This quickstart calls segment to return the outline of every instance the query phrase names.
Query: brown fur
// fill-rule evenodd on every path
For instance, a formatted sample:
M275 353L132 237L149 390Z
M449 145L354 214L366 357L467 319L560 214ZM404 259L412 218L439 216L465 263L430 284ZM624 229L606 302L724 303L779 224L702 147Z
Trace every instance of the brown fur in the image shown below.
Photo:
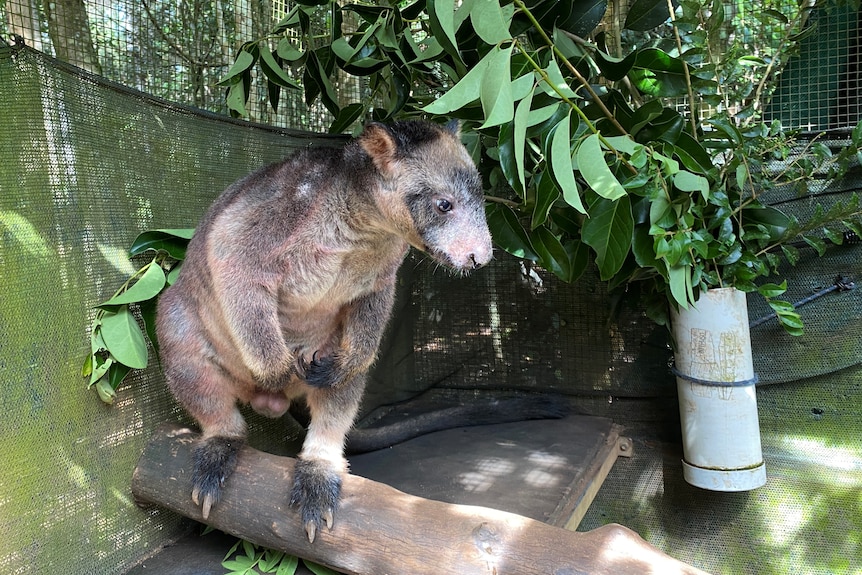
M393 304L396 273L410 245L429 253L436 261L462 273L486 264L492 255L478 175L455 130L420 122L404 122L388 126L373 124L341 151L308 149L234 183L216 201L198 226L177 281L162 297L156 322L169 389L202 427L203 439L196 451L193 492L206 517L235 465L235 455L247 433L236 403L250 403L254 409L272 418L282 415L295 397L305 396L312 416L290 498L300 509L310 540L324 522L331 527L342 475L348 467L343 456L344 438L352 425L365 383Z

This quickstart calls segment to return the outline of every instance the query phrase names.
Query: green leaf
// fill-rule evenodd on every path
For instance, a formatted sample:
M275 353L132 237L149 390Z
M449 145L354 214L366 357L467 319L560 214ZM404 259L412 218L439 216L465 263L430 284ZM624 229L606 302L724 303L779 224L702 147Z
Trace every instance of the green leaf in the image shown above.
M284 71L280 63L278 63L270 50L267 46L260 46L260 61L261 67L268 80L279 86L299 90L300 86Z
M531 235L533 245L540 258L539 263L544 267L556 275L562 280L567 282L571 281L572 272L572 268L569 260L569 256L557 237L543 226L536 229Z
M92 353L88 353L85 358L84 363L82 367L81 374L83 378L89 377L93 372L94 357Z
M676 213L672 205L665 196L659 195L652 200L649 206L649 221L652 226L656 226L663 229L669 229L675 226L677 222Z
M517 176L521 191L525 190L525 166L524 161L526 142L526 134L532 101L533 93L531 89L530 92L518 104L515 110L514 116L513 139L514 154Z
M521 100L529 95L531 98L535 85L535 80L533 74L528 73L519 77L512 81L511 88L512 97L513 101L517 101Z
M564 32L554 25L553 35L552 38L554 43L564 57L569 60L573 59L578 60L585 57L585 51L581 48Z
M535 186L535 202L531 222L531 229L535 229L542 225L547 220L549 212L555 202L560 198L560 193L556 186L552 177L546 172L542 172L534 182L538 181Z
M681 191L691 193L696 192L700 192L705 201L708 201L709 195L709 181L705 177L683 170L681 170L673 176L673 183L675 187Z
M605 138L605 141L616 150L630 156L643 149L643 145L636 142L629 136L611 136Z
M670 292L673 299L681 308L688 309L689 303L688 294L690 290L690 266L684 265L670 266L668 270Z
M488 224L495 244L507 252L517 257L537 261L539 258L532 246L528 236L518 220L517 216L512 209L505 205L497 203L493 203L488 206L486 213Z
M253 561L249 561L247 557L239 557L234 560L230 560L222 562L222 566L226 569L230 569L233 573L246 573L253 565Z
M668 0L636 0L629 8L624 27L629 30L643 32L651 30L664 23L669 19ZM677 1L672 2L675 8L678 4Z
M640 142L661 141L671 144L675 144L682 133L685 126L685 121L677 111L669 108L664 108L661 114L646 125L640 130L637 137ZM669 151L666 153L673 153Z
M591 34L602 20L607 9L608 0L567 0L554 3L559 6L560 15L554 23L557 27L578 36L585 37ZM565 12L568 7L568 13Z
M598 134L591 134L582 141L577 151L577 163L579 171L592 190L602 197L611 200L619 199L627 195L625 190L611 171L606 162Z
M139 308L141 316L144 322L144 326L146 334L153 346L157 362L159 357L159 347L156 330L156 320L157 304L158 300L154 298L150 300L144 301L139 304Z
M129 255L133 256L141 254L149 250L160 251L165 251L173 258L179 260L184 259L187 245L194 232L194 228L190 229L162 229L145 231L137 236L129 250Z
M723 117L715 117L705 120L705 123L712 126L723 136L730 140L736 145L740 145L743 140L743 136L739 129L730 119Z
M790 265L795 266L798 262L800 258L799 252L800 251L793 246L787 245L781 245L782 252Z
M827 227L823 229L824 235L832 244L837 245L842 245L844 242L844 237L841 231L835 230Z
M759 294L766 298L773 298L781 295L786 292L787 286L786 280L780 284L768 283L758 286L757 290Z
M577 97L576 93L572 90L568 83L563 76L556 59L552 59L545 69L547 76L547 80L539 83L545 93L555 98L560 98L560 94L567 98L573 98Z
M783 24L787 24L789 21L787 16L778 10L772 9L763 9L757 13L763 17L768 17L777 21Z
M578 211L585 214L586 210L583 205L574 175L570 144L570 120L568 116L557 124L552 135L551 146L551 169L566 202Z
M246 557L252 561L255 561L258 555L255 544L254 544L247 540L242 540L241 544Z
M324 63L321 59L321 56L326 56L330 54L329 52L319 51L319 49L307 54L308 59L304 71L304 83L310 83L316 88L316 92L320 94L321 101L324 105L333 115L338 116L340 109L337 102L338 98L327 71ZM306 99L315 94L315 89L309 92L310 86L306 85Z
M117 390L132 368L129 366L121 363L113 362L108 371L106 379L108 383L113 390Z
M498 145L496 149L497 157L500 168L510 186L517 192L520 197L524 198L524 190L518 179L517 168L515 160L514 139L513 133L514 129L513 123L509 122L501 126L498 133ZM491 153L493 149L487 151Z
M634 224L629 196L624 196L615 201L600 197L590 206L589 217L584 222L582 230L582 241L589 245L596 253L596 261L603 281L611 278L620 270L631 249Z
M478 129L500 125L511 121L514 116L514 103L512 97L512 83L510 75L510 61L513 45L505 49L492 51L494 57L489 61L480 86L480 97L485 121Z
M770 239L777 240L783 237L793 222L792 218L780 210L776 208L768 206L749 206L743 213L743 220L747 225L752 224L756 224L763 227L766 231Z
M695 173L706 174L714 167L712 158L702 145L689 134L687 132L683 132L678 135L677 140L674 146L674 151L679 157L686 169Z
M329 133L335 134L344 132L355 122L360 119L365 111L365 106L360 103L353 103L341 109L340 113L333 121L329 129Z
M304 53L294 47L289 37L282 37L279 41L277 48L277 54L283 61L294 62L302 58Z
M827 247L826 243L820 238L804 235L802 237L803 241L815 250L818 254L821 258L826 253Z
M285 555L280 562L277 570L275 575L295 575L296 571L298 567L299 560L297 556L291 555Z
M270 573L275 572L277 566L282 560L285 554L283 552L271 549L265 549L258 563L258 567L265 573Z
M509 29L514 12L514 4L507 4L504 8L500 6L499 0L474 0L470 13L471 24L479 37L490 46L512 38Z
M460 60L460 55L458 51L458 43L455 36L456 29L455 22L455 0L427 0L427 11L429 18L429 24L433 37L437 39L444 50L457 60Z
M853 129L851 133L851 137L853 144L858 147L862 147L862 120L860 120Z
M104 377L114 362L113 358L109 355L105 358L102 353L97 355L92 354L89 356L94 363L92 371L89 375L90 380L88 387L93 385Z
M577 281L586 270L589 264L589 247L584 242L576 240L564 241L564 247L569 257L571 268L570 277L568 281L572 282Z
M147 346L143 335L134 317L127 306L121 306L116 313L105 311L102 319L101 334L107 348L117 361L132 368L141 369L147 367Z
M233 115L242 117L247 115L247 111L245 107L246 97L246 88L245 83L242 81L232 85L228 89L228 93L226 99L226 104Z
M316 575L340 575L335 571L323 566L304 559L303 562L307 568L311 571Z
M423 108L424 112L443 115L462 108L479 98L484 77L493 63L499 72L501 53L505 52L506 64L511 53L511 46L505 51L496 46L457 83L439 98ZM506 79L510 80L508 67L506 69Z
M634 84L642 93L656 97L675 97L687 94L687 84L685 78L684 64L682 60L675 58L656 48L647 48L638 52L634 66L629 74Z
M254 55L244 50L240 50L233 65L231 67L225 77L220 80L217 84L219 86L231 86L241 82L242 75L253 66L256 60Z
M139 302L155 298L165 286L166 282L166 278L164 272L161 267L157 262L153 261L146 265L147 269L144 273L132 286L122 293L100 304L100 306L112 306Z
M563 109L566 105L562 103L555 103L534 110L530 110L527 119L527 126L530 127L536 126L552 118L559 111Z
M780 323L787 333L794 336L799 336L803 334L803 323L801 317L796 311L793 305L789 302L781 300L773 300L771 299L767 302L776 314Z
M102 378L96 383L95 387L100 400L107 404L112 404L116 396L116 392L108 380L108 378Z
M176 263L167 275L166 280L167 285L173 285L178 277L180 272L182 261Z
M654 250L654 239L649 233L649 227L640 225L635 227L633 235L632 246L632 252L638 265L643 268L654 268L659 265Z
M97 319L94 323L91 332L91 351L89 355L89 361L85 363L85 369L89 368L89 373L83 373L84 369L81 370L84 377L90 376L89 386L91 386L104 376L113 361L110 357L105 358L107 347L101 334L101 320Z
M294 6L287 15L278 22L273 29L273 34L282 34L287 30L291 28L302 27L303 25L303 15L307 20L307 18L301 6Z
M635 64L638 52L635 50L623 58L615 58L599 50L595 50L595 60L605 78L612 81L618 81L624 78L629 72Z

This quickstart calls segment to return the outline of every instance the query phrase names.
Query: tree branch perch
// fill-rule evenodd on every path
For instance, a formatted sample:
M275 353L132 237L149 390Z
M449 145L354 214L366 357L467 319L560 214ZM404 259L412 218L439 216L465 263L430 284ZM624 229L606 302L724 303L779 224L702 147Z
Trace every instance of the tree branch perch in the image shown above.
M240 453L237 469L227 482L222 500L212 509L208 522L218 529L266 547L282 550L352 575L410 574L415 575L482 575L597 574L618 575L652 573L695 575L704 573L657 551L629 529L613 524L588 532L572 532L507 512L478 507L448 504L412 496L376 482L352 475L345 478L341 505L332 531L324 530L311 545L294 510L288 508L287 495L295 460L246 448ZM153 435L134 472L131 488L138 504L156 504L200 522L200 508L191 502L191 454L198 434L176 425L166 425Z

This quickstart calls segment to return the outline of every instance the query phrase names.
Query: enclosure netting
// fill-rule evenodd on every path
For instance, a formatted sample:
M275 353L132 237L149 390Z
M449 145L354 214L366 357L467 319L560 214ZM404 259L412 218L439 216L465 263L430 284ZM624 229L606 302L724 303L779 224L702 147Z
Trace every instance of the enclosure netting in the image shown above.
M62 0L49 2L36 0L0 0L0 36L8 40L16 35L29 46L104 77L168 100L226 114L225 89L216 85L225 75L242 43L265 37L276 23L287 15L293 3L282 0L119 0ZM251 120L279 126L302 126L307 130L325 131L333 117L319 102L309 109L300 90L282 90L277 113L270 108L266 82L256 80L246 107ZM358 101L365 85L361 80L343 75L333 80L339 96L346 102ZM330 14L322 9L311 23L312 29L326 37ZM302 83L301 75L294 75L297 82Z
M130 475L146 439L158 423L177 419L179 412L169 399L157 367L135 375L111 408L101 403L81 376L81 363L88 345L87 329L96 305L110 296L133 268L125 253L137 233L152 227L193 227L203 211L228 182L311 142L310 136L257 128L158 102L82 74L27 50L14 54L6 47L0 54L0 238L0 366L2 414L0 424L0 573L117 573L179 528L178 518L157 512L138 511L129 494ZM285 429L269 428L267 434L285 434Z
M134 375L109 408L86 388L79 370L89 344L86 330L97 303L109 297L131 269L124 252L137 233L145 229L193 226L207 205L231 180L300 146L331 141L239 123L158 101L82 73L29 50L0 52L0 289L0 396L4 408L0 423L0 573L117 573L183 528L180 519L166 512L137 510L129 494L130 474L146 438L158 424L184 417L168 395L157 366ZM569 397L580 409L624 423L637 440L634 459L619 460L580 527L587 530L612 521L626 525L669 554L712 572L729 574L862 573L862 289L831 293L801 308L807 334L792 339L771 321L753 330L763 444L769 476L768 486L746 494L714 494L685 485L681 475L675 382L667 367L670 356L666 332L650 323L628 298L610 297L599 280L589 274L570 287L499 252L493 265L467 278L454 278L413 254L403 269L397 312L364 409L431 390L434 395L462 398L482 393L551 391ZM791 301L829 285L837 274L860 278L860 245L832 247L823 259L808 253L790 273ZM273 450L291 431L254 420L254 446ZM820 200L845 197L861 185L853 174ZM764 302L749 298L752 319L768 313ZM811 209L807 200L798 202L800 210Z

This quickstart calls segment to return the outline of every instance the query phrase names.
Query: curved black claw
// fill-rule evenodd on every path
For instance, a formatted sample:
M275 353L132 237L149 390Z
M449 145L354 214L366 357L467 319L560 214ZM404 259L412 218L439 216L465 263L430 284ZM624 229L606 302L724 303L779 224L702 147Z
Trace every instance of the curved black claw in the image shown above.
M339 501L341 488L341 478L339 474L328 469L316 462L298 459L296 464L290 500L291 506L299 509L302 524L306 531L309 541L313 543L316 536L324 524L331 530Z
M326 388L333 387L337 382L337 369L335 357L332 355L323 357L319 357L319 352L315 352L310 363L306 362L302 357L298 360L306 383L314 387L321 388Z
M192 497L195 504L201 506L203 519L207 519L212 506L218 502L224 482L235 470L238 450L244 445L244 440L236 438L218 437L212 437L202 441L195 449L193 454Z

